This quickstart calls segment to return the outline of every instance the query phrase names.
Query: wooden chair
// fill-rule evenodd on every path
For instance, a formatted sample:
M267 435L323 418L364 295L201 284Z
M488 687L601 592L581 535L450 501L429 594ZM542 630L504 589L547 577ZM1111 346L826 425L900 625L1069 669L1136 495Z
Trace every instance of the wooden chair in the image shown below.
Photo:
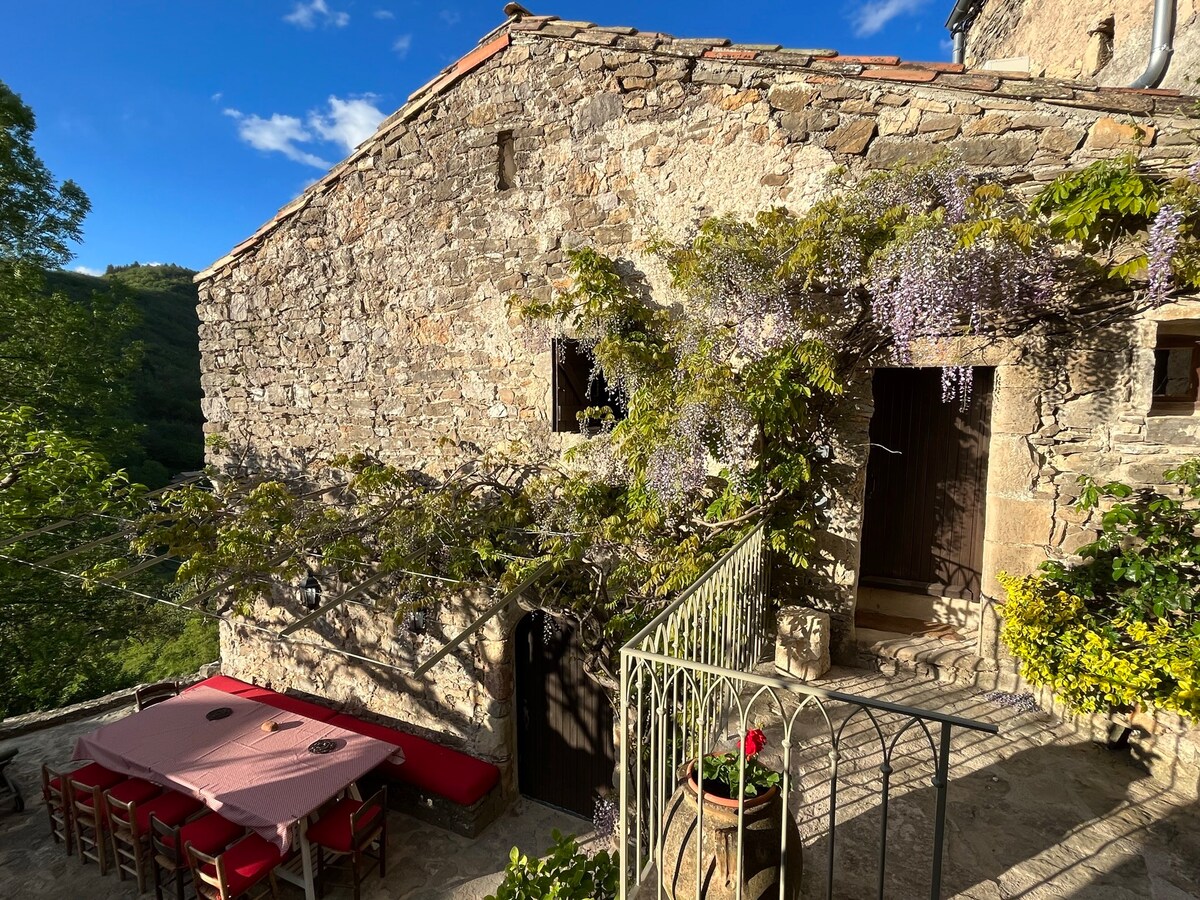
M275 869L282 859L279 848L254 833L250 833L220 854L213 856L198 850L194 843L188 842L185 846L194 879L197 896L206 900L233 900L244 896L251 900L269 896L277 900L279 895ZM262 892L251 897L250 892L267 881Z
M216 812L206 812L201 816L189 820L181 826L170 826L155 815L150 814L150 835L151 867L154 872L154 888L155 900L163 900L164 881L173 882L175 887L175 900L184 900L184 872L188 869L185 845L190 844L202 853L219 853L235 841L245 836L246 830Z
M360 900L362 882L366 876L363 865L364 858L377 859L381 877L386 875L387 830L386 813L386 785L365 801L356 800L348 797L337 801L307 830L307 839L316 849L316 869L318 896L324 896L324 858L326 849L335 855L347 855L351 861L353 893L355 900ZM377 856L370 856L369 849L374 842L378 844Z
M106 848L109 842L109 831L111 827L107 798L112 796L125 803L149 799L161 792L161 788L141 779L134 778L120 781L105 790L96 785L88 785L69 775L68 781L76 847L79 851L81 865L92 859L98 863L102 875L107 874L108 864Z
M70 804L67 798L67 783L63 774L52 769L48 765L42 764L42 795L46 808L52 837L55 843L64 843L67 855L72 855L74 850L73 829L70 813Z
M247 833L244 828L231 822L219 814L210 812L179 826L167 825L153 813L149 816L153 880L156 900L164 900L165 881L174 882L175 900L184 900L185 873L189 868L185 846L189 843L204 854L218 853Z
M110 819L109 835L120 881L128 873L137 880L139 894L146 891L146 866L149 850L150 816L155 815L168 825L177 826L200 810L204 804L192 797L169 789L148 801L133 800L126 802L108 792L105 798Z
M135 701L137 710L140 711L148 707L172 698L179 694L179 684L175 681L167 681L141 687L135 690Z
M67 773L58 772L43 763L42 770L42 794L46 807L52 836L56 842L64 842L68 856L74 852L74 828L70 790L71 781L104 790L123 780L124 776L95 763L91 763Z

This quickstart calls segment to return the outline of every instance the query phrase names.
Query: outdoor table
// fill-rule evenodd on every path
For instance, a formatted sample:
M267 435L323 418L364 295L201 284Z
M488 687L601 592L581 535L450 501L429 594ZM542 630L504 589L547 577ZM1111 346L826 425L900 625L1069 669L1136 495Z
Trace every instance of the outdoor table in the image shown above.
M396 748L382 741L234 695L201 686L79 737L73 758L94 760L113 770L194 796L234 823L249 828L287 852L291 844L293 827L299 828L303 886L309 899L315 898L311 849L305 835L310 814L394 753ZM323 755L307 750L317 740L333 740L335 749ZM231 710L227 717L210 719L207 714L222 707ZM268 721L277 722L277 730L265 731L262 727ZM279 874L289 881L292 874L281 867Z

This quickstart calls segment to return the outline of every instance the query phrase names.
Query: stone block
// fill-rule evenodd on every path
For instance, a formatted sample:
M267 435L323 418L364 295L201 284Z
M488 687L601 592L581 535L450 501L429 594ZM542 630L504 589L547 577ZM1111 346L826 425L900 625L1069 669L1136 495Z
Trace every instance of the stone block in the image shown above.
M1052 504L1046 500L1005 497L991 497L988 503L985 515L986 521L987 539L1004 544L1020 544L1044 546L1050 538L1053 510Z
M1018 132L991 137L981 137L965 139L956 144L964 160L969 166L992 167L1002 167L1023 166L1031 160L1037 148L1037 139L1028 133Z
M839 153L854 155L861 155L867 148L876 131L876 125L874 119L858 119L846 123L840 126L831 133L826 142L826 149Z
M783 607L779 612L775 663L778 672L808 681L818 679L831 668L831 620L829 614L806 607Z
M1149 146L1154 143L1156 130L1153 126L1130 123L1123 123L1111 117L1104 117L1097 120L1090 131L1087 142L1087 148L1105 150L1131 149L1141 146Z

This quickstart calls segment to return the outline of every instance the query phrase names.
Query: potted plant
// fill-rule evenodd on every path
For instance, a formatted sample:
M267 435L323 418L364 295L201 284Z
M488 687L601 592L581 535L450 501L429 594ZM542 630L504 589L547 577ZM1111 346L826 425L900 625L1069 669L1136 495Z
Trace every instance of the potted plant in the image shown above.
M735 750L703 757L698 778L696 760L689 763L664 815L662 877L664 891L673 900L719 900L738 897L738 833L740 809L743 826L741 845L741 897L745 900L773 900L798 896L802 866L800 835L780 793L781 774L765 766L757 757L767 741L761 729L750 729ZM781 829L788 828L786 885L781 886L780 859ZM702 805L703 813L699 830L697 825ZM697 892L697 867L700 887Z

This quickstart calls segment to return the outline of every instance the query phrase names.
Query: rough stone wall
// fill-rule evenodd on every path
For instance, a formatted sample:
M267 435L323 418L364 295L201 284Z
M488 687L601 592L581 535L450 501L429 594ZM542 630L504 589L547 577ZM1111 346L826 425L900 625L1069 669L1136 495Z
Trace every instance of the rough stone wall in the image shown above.
M364 597L346 603L285 642L270 639L262 629L278 630L305 612L291 599L278 594L270 605L261 600L243 622L223 623L221 634L222 672L282 691L298 692L329 700L345 712L406 722L413 731L424 732L501 765L509 761L511 740L509 716L513 682L508 636L520 613L511 611L492 620L477 635L461 644L425 676L414 679L412 671L470 623L495 599L480 591L427 609L425 633L411 633L389 613L376 607L376 599ZM362 658L387 661L391 668L367 662ZM344 652L330 652L329 644Z
M1114 93L1103 101L1058 85L992 75L875 69L845 58L793 69L778 63L781 54L734 50L712 57L644 37L552 28L539 35L514 29L512 43L443 93L393 117L368 144L228 258L200 277L205 427L275 466L362 448L397 464L429 468L456 458L445 437L487 446L518 439L536 451L555 452L563 440L551 434L549 344L508 314L504 300L515 291L544 297L564 280L565 249L588 244L632 263L661 297L669 296L661 270L643 251L650 236L683 239L705 215L747 216L776 204L802 209L820 195L827 170L842 164L855 175L950 149L975 168L1033 190L1069 167L1131 151L1166 169L1182 169L1195 153L1183 119L1149 115L1164 98ZM997 397L997 455L988 486L1005 503L988 517L988 571L1024 565L1060 535L1071 473L1097 462L1145 460L1163 449L1148 422L1119 420L1146 416L1126 368L1147 361L1144 336L1120 354L1082 342L1077 369L1097 372L1094 382L1043 372L1030 356L1005 350ZM869 397L850 397L837 516L825 540L827 579L810 588L833 616L835 656L853 658L853 616ZM430 708L382 688L370 697L395 717L455 732L473 748L487 731L477 666L446 674L441 700ZM251 635L229 632L223 650L238 672L288 686L299 668ZM516 185L499 191L497 134L511 130L516 150ZM353 682L331 674L311 683L313 693L363 698ZM380 622L376 649L403 657ZM485 652L507 660L502 635L495 635ZM1118 433L1134 438L1113 452ZM1111 101L1121 113L1092 108Z
M1061 0L986 0L979 16L968 32L967 65L980 66L992 59L1029 58L1033 75L1067 79L1094 78L1098 84L1116 86L1128 85L1144 71L1150 53L1154 0L1074 0L1068 3ZM1200 71L1200 30L1197 26L1198 0L1178 0L1173 56L1162 86L1195 93ZM1103 40L1090 34L1110 16L1112 20L1111 59L1096 51Z

